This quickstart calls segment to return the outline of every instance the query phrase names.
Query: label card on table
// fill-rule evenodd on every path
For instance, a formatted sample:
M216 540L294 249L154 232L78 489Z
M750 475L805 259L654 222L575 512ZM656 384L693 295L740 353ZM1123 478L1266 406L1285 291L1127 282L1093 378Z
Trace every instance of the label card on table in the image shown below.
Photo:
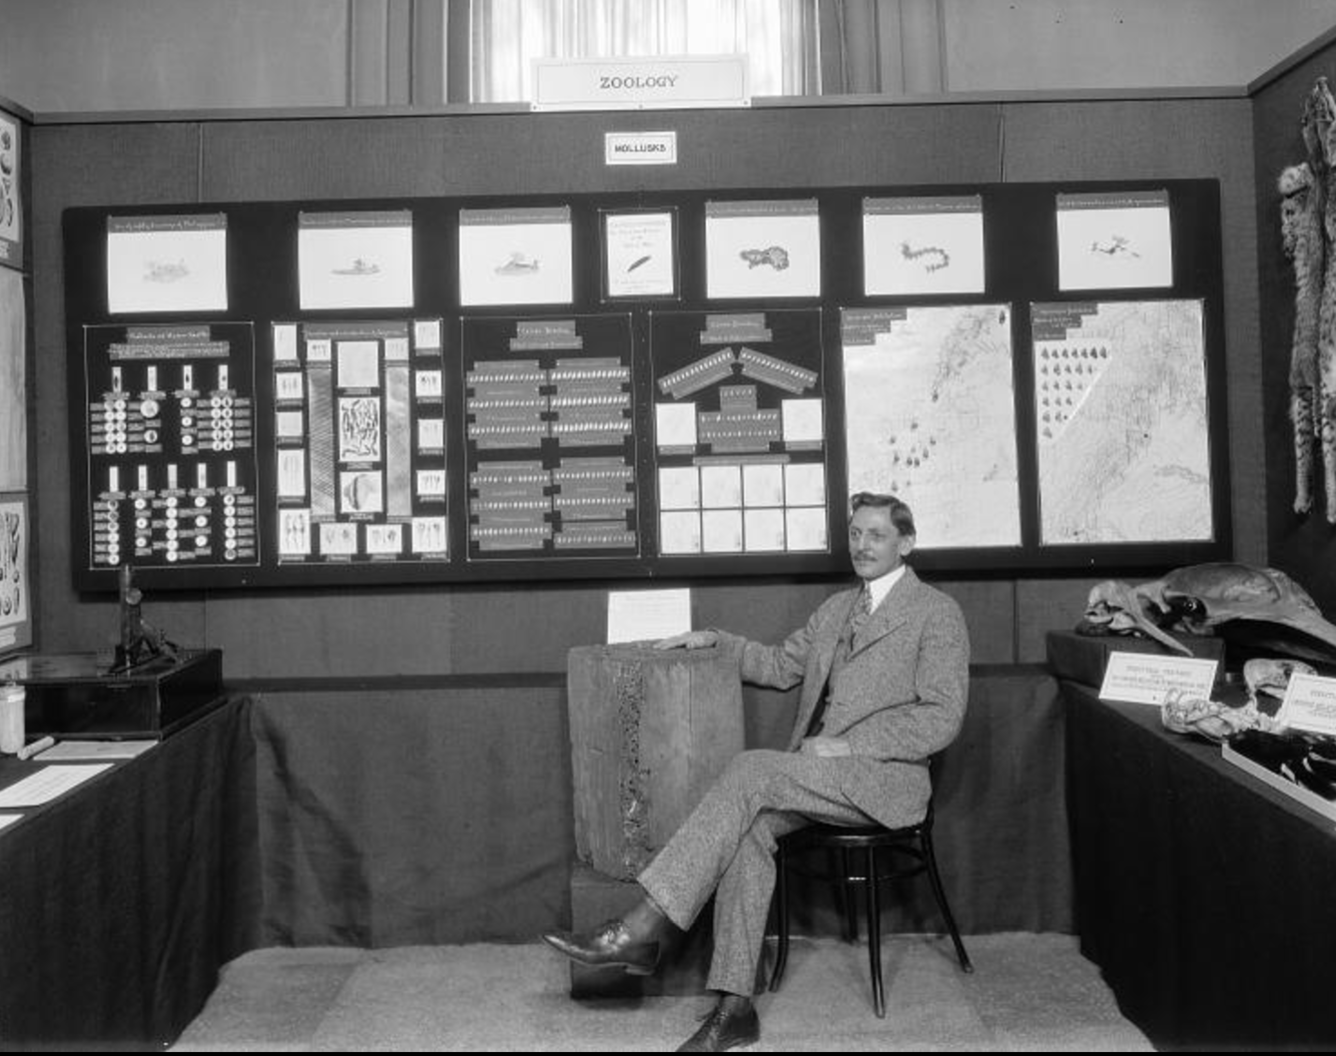
M1336 678L1298 673L1291 675L1281 707L1275 718L1282 725L1313 733L1336 736Z
M1115 651L1110 654L1099 696L1101 700L1161 706L1170 690L1178 690L1190 695L1209 699L1215 678L1218 660L1163 656Z

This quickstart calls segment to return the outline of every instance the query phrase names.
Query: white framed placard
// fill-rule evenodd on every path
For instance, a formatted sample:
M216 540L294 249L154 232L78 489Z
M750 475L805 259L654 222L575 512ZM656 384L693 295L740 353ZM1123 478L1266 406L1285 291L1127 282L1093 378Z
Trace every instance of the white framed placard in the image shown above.
M1209 699L1216 678L1217 660L1115 651L1110 654L1099 695L1101 700L1161 706L1169 692L1177 690L1190 695Z
M718 55L620 56L581 59L541 58L533 60L533 89L531 106L536 110L612 110L749 106L747 56L735 53Z
M1276 716L1277 722L1285 726L1313 733L1336 736L1336 678L1300 673L1295 673L1290 678L1282 704Z

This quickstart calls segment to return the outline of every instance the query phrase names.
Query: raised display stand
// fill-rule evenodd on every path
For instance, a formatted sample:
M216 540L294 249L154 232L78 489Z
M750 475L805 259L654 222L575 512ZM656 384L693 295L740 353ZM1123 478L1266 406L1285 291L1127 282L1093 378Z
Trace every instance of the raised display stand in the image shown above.
M1101 685L1110 656L1115 652L1170 656L1178 655L1160 643L1143 637L1128 635L1084 635L1067 631L1048 631L1046 637L1047 660L1055 675L1097 687ZM1216 679L1219 684L1225 673L1225 643L1221 638L1206 636L1170 635L1185 646L1195 658L1218 660Z

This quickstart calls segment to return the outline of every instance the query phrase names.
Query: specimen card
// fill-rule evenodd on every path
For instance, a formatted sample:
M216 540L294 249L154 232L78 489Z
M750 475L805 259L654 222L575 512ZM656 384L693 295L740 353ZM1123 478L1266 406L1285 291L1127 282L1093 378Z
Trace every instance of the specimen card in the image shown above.
M666 555L687 554L699 553L701 549L701 521L699 512L694 511L663 511L660 515L660 552Z
M1285 726L1313 733L1336 736L1336 678L1296 673L1290 677L1282 705L1276 717L1277 721Z
M1110 654L1099 695L1101 700L1161 706L1170 691L1181 691L1192 696L1209 700L1215 680L1217 660L1114 651Z
M829 539L826 521L826 508L822 507L791 507L786 510L786 540L788 550L792 552L803 551L826 552L829 548Z
M697 443L697 428L696 407L695 403L670 404L660 403L655 405L657 443L660 448L679 447L694 448Z

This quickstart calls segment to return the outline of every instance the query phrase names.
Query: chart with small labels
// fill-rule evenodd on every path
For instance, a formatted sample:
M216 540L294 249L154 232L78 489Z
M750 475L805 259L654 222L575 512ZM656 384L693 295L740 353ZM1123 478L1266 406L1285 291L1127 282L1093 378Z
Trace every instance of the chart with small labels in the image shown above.
M255 350L253 329L248 324L222 323L194 325L93 326L85 329L85 371L89 395L87 406L90 566L114 569L127 562L137 567L255 566L260 558L256 505Z

